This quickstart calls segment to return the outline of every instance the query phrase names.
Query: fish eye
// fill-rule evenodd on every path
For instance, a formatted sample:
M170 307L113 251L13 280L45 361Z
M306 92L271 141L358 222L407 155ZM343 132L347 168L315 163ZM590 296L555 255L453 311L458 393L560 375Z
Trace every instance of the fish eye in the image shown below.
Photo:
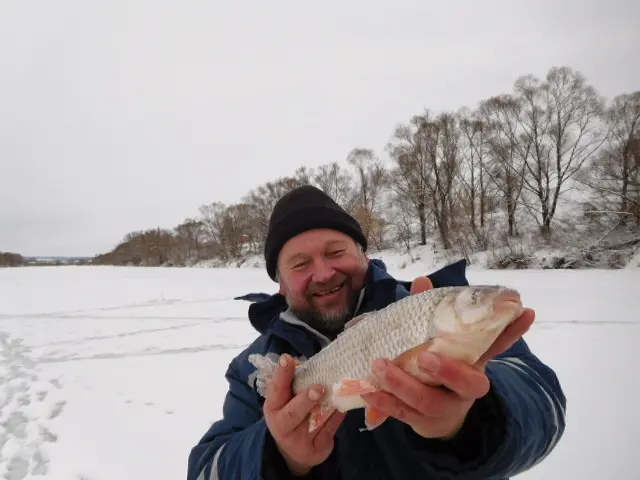
M483 293L481 288L467 288L459 295L457 297L454 308L456 312L456 315L463 324L472 324L483 320L486 313L486 309L481 303Z
M476 305L476 304L478 300L478 295L480 294L480 290L476 289L473 289L471 293L470 301L472 305Z

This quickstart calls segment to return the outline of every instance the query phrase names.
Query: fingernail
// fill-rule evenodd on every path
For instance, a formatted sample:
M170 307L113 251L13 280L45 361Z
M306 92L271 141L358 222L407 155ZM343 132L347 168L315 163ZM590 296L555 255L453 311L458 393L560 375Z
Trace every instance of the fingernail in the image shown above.
M286 368L288 364L287 356L286 354L282 354L280 358L279 363L282 368Z
M319 389L315 388L311 388L308 393L308 398L312 401L316 402L315 401L319 400L322 395L322 393Z
M435 355L431 353L423 353L420 357L420 367L430 373L437 373L440 367L440 359Z
M376 359L373 363L372 368L373 366L374 373L378 376L383 376L386 370L387 365L385 360L383 359Z

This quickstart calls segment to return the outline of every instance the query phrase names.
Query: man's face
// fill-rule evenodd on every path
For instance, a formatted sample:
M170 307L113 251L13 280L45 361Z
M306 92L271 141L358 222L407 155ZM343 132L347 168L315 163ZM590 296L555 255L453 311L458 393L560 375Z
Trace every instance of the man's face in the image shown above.
M356 306L361 288L364 286L368 264L368 259L351 237L337 231L326 229L314 229L295 236L286 243L280 253L278 260L280 291L286 298L289 306L296 316L314 328L332 337L342 330L344 323L350 319Z

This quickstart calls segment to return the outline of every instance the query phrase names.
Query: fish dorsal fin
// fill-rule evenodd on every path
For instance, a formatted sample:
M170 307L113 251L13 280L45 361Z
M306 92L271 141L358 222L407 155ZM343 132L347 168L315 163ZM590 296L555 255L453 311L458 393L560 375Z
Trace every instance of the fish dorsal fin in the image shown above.
M361 321L369 317L374 313L372 312L367 312L357 316L345 323L344 327L344 331L352 327Z

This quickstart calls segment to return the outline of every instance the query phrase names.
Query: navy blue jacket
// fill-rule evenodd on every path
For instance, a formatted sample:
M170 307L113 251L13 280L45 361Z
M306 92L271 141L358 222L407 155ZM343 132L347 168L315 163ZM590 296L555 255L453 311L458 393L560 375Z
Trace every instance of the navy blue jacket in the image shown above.
M532 353L524 340L519 340L511 349L489 362L486 372L491 381L490 392L474 404L461 431L450 441L421 438L402 422L391 418L371 432L359 432L364 422L362 409L349 412L337 433L335 448L328 460L314 469L308 478L334 480L371 479L505 479L531 468L548 455L564 433L566 400L555 373ZM262 412L263 399L248 383L248 377L254 368L247 360L248 354L273 352L310 357L326 344L326 340L303 326L287 322L278 315L288 307L280 294L250 294L239 298L251 301L249 316L251 323L261 334L248 348L231 361L226 374L229 388L223 407L223 418L213 424L189 454L187 480L233 479L254 480L283 480L292 479L266 427ZM358 313L379 309L409 294L410 282L397 280L390 276L381 260L371 260L363 299ZM463 260L429 275L434 287L468 285L465 273L466 264Z

